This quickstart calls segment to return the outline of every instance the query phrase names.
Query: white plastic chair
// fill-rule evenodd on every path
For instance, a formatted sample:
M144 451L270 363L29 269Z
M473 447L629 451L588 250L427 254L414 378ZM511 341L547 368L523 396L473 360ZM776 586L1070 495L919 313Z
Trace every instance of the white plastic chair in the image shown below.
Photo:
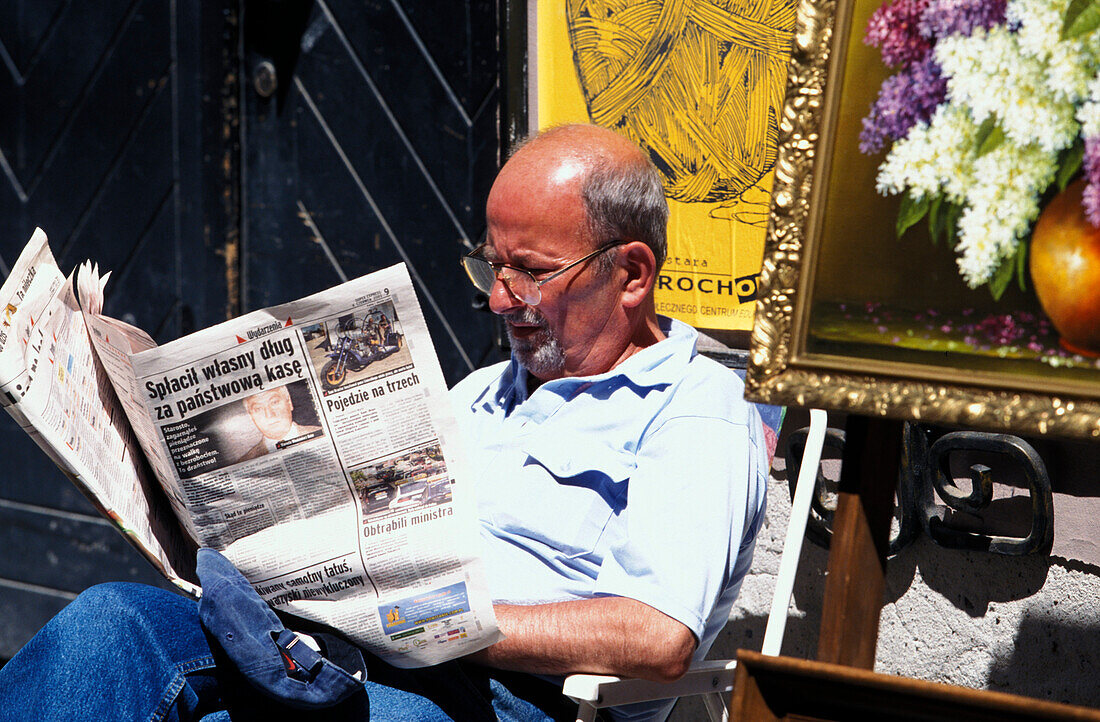
M564 681L563 693L578 702L577 722L593 722L598 709L644 701L703 695L703 701L712 722L729 722L728 704L731 698L736 664L736 660L706 660L693 664L683 678L671 683L663 683L601 675L573 674ZM780 652L795 577L827 428L827 415L824 410L814 409L810 411L810 426L796 487L777 580L762 647L763 654L775 656Z

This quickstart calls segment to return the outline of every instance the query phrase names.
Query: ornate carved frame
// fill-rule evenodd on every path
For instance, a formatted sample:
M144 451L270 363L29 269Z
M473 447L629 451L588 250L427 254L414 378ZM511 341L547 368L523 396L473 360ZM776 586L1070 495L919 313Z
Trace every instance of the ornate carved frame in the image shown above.
M805 353L806 325L810 300L802 290L809 287L814 246L821 223L823 190L814 178L827 178L829 161L823 140L831 137L843 63L829 61L847 43L853 0L803 0L798 12L785 105L780 125L779 145L769 227L750 352L746 397L768 403L840 410L868 416L887 417L1030 435L1053 435L1072 438L1100 438L1100 389L1042 382L1046 389L1022 389L1019 377L999 381L996 374L976 375L902 364L833 357L828 360Z

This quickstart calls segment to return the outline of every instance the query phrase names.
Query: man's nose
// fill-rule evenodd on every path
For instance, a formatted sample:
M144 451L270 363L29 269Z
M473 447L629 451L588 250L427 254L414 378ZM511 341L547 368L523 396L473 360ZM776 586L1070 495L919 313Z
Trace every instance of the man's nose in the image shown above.
M503 314L525 305L512 291L508 285L503 280L498 274L489 293L489 305L491 310L498 315Z

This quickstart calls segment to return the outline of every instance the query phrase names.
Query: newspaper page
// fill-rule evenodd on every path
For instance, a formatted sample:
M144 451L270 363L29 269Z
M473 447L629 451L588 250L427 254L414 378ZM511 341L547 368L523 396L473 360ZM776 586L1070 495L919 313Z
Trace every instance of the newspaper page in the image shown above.
M462 466L461 448L443 377L407 270L400 264L291 304L258 311L127 358L133 376L127 401L144 405L150 423L134 425L155 469L168 470L163 480L168 496L185 509L185 525L199 544L222 551L275 609L329 625L399 668L435 664L490 645L500 638L480 562L475 503Z
M63 276L48 246L45 233L37 229L0 290L0 305L4 310L0 325L0 402L32 438L127 538L168 578L186 591L196 592L194 569L195 547L183 533L160 488L150 472L104 372L95 357L70 280Z

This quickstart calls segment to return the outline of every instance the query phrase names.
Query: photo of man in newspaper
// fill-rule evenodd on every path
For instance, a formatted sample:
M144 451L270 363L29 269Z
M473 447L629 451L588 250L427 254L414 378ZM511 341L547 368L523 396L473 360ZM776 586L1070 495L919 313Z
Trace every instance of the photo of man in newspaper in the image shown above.
M244 399L242 403L261 438L243 454L237 458L237 463L254 459L272 452L322 435L321 426L295 421L295 406L288 387L298 385L308 394L304 380L286 386L282 386L260 392ZM316 422L316 415L313 409L309 408L309 414ZM307 415L304 410L299 412L299 418L303 418Z
M387 301L365 310L343 315L333 320L309 326L303 329L303 334L309 344L311 361L326 393L352 387L365 380L389 372L402 369L411 364L411 358L392 302Z
M350 472L353 485L360 499L364 520L376 521L382 517L448 502L452 499L451 482L439 444L430 444L414 451L360 468Z
M303 379L283 386L268 388L246 397L203 412L178 423L162 426L161 430L180 478L188 478L261 457L276 450L287 448L324 435L307 381Z

